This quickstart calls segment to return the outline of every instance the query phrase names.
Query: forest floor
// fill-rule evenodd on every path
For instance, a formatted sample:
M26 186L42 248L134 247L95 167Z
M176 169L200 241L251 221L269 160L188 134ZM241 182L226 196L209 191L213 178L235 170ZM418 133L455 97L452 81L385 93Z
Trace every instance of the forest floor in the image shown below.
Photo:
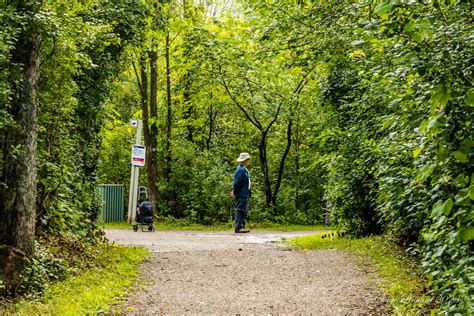
M151 255L142 265L139 284L122 308L122 313L171 314L276 314L280 313L305 314L363 314L384 312L384 296L377 288L375 281L370 279L365 267L354 256L340 250L325 250L303 251L293 249L277 242L285 239L317 233L317 231L282 232L254 231L248 234L235 234L231 232L210 232L176 231L134 232L130 229L107 229L106 234L111 242L127 245L141 245L149 249Z

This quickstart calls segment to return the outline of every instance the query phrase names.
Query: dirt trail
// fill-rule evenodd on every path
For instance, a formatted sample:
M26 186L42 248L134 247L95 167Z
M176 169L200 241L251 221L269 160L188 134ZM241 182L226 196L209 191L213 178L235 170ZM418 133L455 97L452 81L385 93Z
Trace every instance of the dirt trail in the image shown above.
M146 233L115 229L106 231L108 238L117 243L129 245L145 245L152 253L152 257L143 264L140 276L143 288L133 293L122 309L124 313L133 314L283 314L307 314L320 315L377 313L382 311L380 295L361 267L356 264L352 256L344 252L333 250L306 251L292 250L272 242L288 238L311 234L316 232L253 232L243 235L237 235L230 232L209 232L157 231L153 233Z

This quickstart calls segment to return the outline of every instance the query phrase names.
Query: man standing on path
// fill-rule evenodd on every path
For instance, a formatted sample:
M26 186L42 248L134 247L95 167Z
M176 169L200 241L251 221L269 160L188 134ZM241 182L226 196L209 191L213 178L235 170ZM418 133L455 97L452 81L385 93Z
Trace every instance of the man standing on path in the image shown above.
M231 195L235 197L236 201L235 233L248 233L250 230L245 229L246 219L248 211L248 205L250 194L251 196L250 189L251 185L250 178L247 168L250 162L250 157L248 153L241 153L237 160L239 163L234 175L233 189Z

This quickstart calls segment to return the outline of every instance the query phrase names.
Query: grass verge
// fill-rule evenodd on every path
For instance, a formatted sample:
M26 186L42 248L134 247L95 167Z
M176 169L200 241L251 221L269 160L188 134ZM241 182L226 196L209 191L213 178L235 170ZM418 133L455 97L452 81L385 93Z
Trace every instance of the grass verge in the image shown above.
M79 315L105 313L120 313L120 309L116 312L113 308L124 301L133 284L138 278L140 264L149 253L145 248L136 248L105 244L100 246L97 252L97 260L101 263L93 268L82 268L72 276L62 281L55 283L48 287L40 298L34 299L23 299L14 305L8 308L7 313L18 315Z
M156 230L183 230L206 231L224 231L233 229L233 223L220 224L214 225L206 225L191 223L184 220L174 220L170 221L155 221L154 226ZM330 230L334 228L321 225L286 225L266 222L268 223L249 223L248 228L252 230L284 231L316 230ZM114 229L132 229L132 224L125 222L118 222L114 223L101 223L100 226L104 228Z
M370 237L358 239L337 238L336 233L328 234L322 233L305 237L301 237L286 241L288 245L308 250L317 249L335 249L348 251L354 254L370 267L369 272L372 278L376 280L386 295L390 307L395 314L416 314L428 312L432 306L432 299L424 294L424 285L426 281L415 274L417 263L406 255L401 248L388 241L382 236Z

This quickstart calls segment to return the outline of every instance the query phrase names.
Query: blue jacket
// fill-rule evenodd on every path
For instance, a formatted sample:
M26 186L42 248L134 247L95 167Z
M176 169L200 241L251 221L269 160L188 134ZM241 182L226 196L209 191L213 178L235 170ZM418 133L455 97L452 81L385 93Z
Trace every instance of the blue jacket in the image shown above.
M233 188L234 196L238 198L245 198L250 196L249 183L249 174L247 170L241 165L239 163L239 165L236 170L234 175L234 179Z

